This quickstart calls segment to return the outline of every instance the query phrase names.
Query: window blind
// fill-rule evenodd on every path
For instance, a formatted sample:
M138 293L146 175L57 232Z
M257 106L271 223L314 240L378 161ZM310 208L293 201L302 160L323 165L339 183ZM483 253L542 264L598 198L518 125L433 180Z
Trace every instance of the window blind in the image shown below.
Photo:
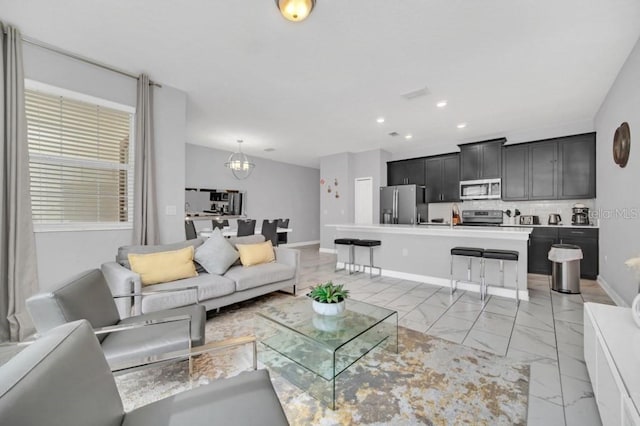
M131 141L133 113L38 91L27 89L25 95L30 165L32 212L34 224L94 223L110 223L132 222L133 171L133 158Z

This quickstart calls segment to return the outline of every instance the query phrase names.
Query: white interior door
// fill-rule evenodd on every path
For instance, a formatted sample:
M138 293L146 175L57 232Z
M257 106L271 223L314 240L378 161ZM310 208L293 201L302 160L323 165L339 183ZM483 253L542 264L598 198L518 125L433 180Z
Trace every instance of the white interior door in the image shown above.
M356 224L373 224L373 179L369 176L364 178L355 178L355 198L354 219Z

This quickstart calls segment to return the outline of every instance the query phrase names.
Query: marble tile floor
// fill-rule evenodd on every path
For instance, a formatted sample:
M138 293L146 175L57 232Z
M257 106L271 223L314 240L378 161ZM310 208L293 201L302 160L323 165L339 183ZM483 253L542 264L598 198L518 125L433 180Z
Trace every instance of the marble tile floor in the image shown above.
M490 296L483 307L477 293L459 290L451 297L448 289L428 284L386 277L370 278L368 274L349 274L345 271L334 271L335 255L320 253L317 245L301 247L301 272L299 290L303 292L312 285L330 280L345 284L353 298L398 311L400 325L457 343L531 363L528 425L600 425L600 420L583 355L583 303L588 302L615 304L594 280L581 280L581 294L574 295L561 294L550 290L550 277L530 274L528 280L530 300L521 302L517 310L514 300Z

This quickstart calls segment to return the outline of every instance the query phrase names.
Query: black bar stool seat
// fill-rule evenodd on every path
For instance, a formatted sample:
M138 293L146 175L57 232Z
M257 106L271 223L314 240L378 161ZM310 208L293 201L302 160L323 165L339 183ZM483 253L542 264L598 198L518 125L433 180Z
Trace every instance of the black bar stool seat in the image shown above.
M334 244L339 245L337 244L346 245L350 245L354 244L354 241L358 241L357 239L341 238L334 240Z
M472 257L483 257L483 252L485 251L481 248L467 247L455 247L451 249L451 255L463 256Z
M506 250L488 249L484 251L484 258L501 260L516 261L519 259L519 251Z
M382 241L378 240L374 240L360 239L358 240L354 240L353 244L357 246L370 247L380 246Z

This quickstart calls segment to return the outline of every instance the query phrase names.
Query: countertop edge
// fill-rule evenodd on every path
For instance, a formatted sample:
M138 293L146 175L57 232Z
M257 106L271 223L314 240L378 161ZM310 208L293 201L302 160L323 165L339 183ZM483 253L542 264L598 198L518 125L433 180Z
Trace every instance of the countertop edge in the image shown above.
M388 234L399 234L422 235L463 237L521 240L525 241L529 239L529 234L534 231L532 227L467 227L459 226L453 227L438 225L403 225L375 224L370 225L354 224L327 224L326 227L332 227L340 230L383 233Z

